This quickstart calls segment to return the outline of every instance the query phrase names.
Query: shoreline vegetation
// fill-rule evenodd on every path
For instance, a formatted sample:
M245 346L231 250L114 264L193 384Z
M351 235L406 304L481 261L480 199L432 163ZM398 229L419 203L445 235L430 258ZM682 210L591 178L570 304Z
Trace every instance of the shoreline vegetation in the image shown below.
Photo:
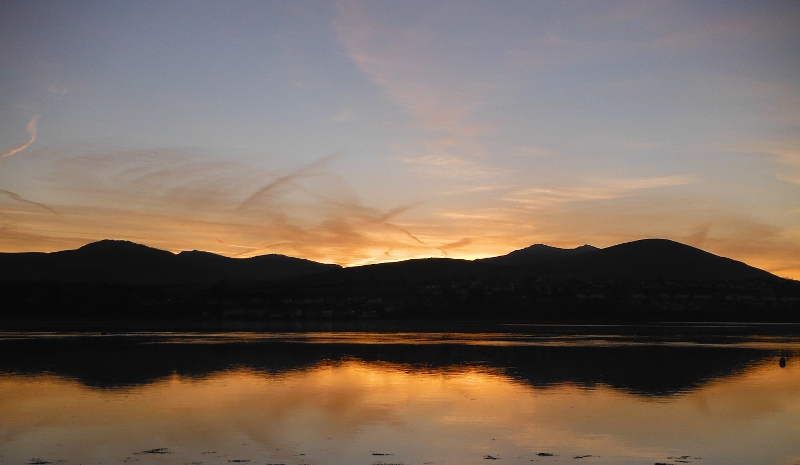
M233 259L203 252L171 253L123 241L99 241L76 250L52 253L0 254L0 291L3 301L0 327L47 326L49 322L80 322L103 321L132 326L139 322L165 327L177 324L213 328L240 322L305 323L391 321L631 324L655 322L800 322L800 282L779 278L762 270L673 241L648 239L602 249L586 246L566 250L538 244L500 257L480 260L427 259L345 268L282 256L270 255L248 259Z
M698 338L703 339L720 337L726 340L742 337L795 337L800 335L800 322L702 321L658 321L597 323L589 321L567 321L535 322L476 320L390 320L386 319L318 320L216 320L203 319L119 320L99 319L90 320L16 319L0 319L0 337L16 337L13 335L68 335L107 336L145 334L267 334L393 334L398 336L415 334L468 335L484 338L529 337L558 337L562 335L599 337L614 336L653 338Z

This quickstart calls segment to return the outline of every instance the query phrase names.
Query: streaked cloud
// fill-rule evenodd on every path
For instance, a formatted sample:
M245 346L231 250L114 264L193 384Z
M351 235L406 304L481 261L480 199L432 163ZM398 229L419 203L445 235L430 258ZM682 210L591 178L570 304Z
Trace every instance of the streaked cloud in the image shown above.
M486 69L465 70L452 60L453 47L460 47L454 40L445 38L435 31L435 26L446 23L448 8L441 5L412 13L413 19L399 20L389 17L382 10L388 5L353 2L340 2L333 24L339 38L349 56L361 71L391 99L409 118L408 127L414 131L413 139L395 147L398 158L409 161L417 166L447 166L456 171L452 176L464 173L471 176L477 174L477 164L465 169L465 165L484 155L482 138L491 132L491 124L475 115L486 103L496 83L491 79L476 72Z
M644 178L606 178L592 177L584 179L580 186L545 188L530 188L514 191L505 200L520 203L533 208L542 208L561 203L610 199L626 196L638 191L689 184L697 181L697 177L690 175L675 175Z
M544 198L537 203L513 202L498 198L482 207L455 202L452 209L416 202L383 209L366 204L337 173L336 159L322 159L300 167L267 169L235 162L221 163L208 156L188 151L47 153L39 151L25 158L39 164L40 179L56 187L54 203L20 202L21 197L3 193L7 201L0 200L3 222L0 246L4 250L29 250L32 242L49 251L70 248L104 238L127 239L174 251L197 248L240 258L272 252L347 265L432 256L471 258L498 255L539 242L568 248L586 243L606 246L643 237L669 237L790 276L800 275L800 254L795 253L800 237L775 226L721 208L695 194L678 196L662 190L698 181L691 175L631 178L584 178L588 187L561 188L555 193L533 189L516 195ZM267 195L252 196L267 186L273 186Z
M242 211L253 205L262 201L283 185L292 184L295 180L312 173L317 170L323 167L337 155L335 154L320 159L312 163L303 166L288 175L281 176L276 179L271 181L259 189L251 195L237 207L237 211Z
M4 189L0 189L0 193L18 202L19 202L35 206L42 209L54 214L58 215L57 211L43 204L25 199L19 195L13 192Z
M0 68L5 69L0 180L0 250L53 250L108 237L129 239L172 250L197 248L239 257L273 252L344 264L359 264L426 256L472 258L500 254L538 242L567 247L590 243L599 247L652 236L671 238L800 277L800 138L800 82L797 78L798 3L778 0L764 4L605 2L600 3L366 2L346 1L308 5L272 3L204 4L195 8L137 8L119 2L95 17L66 3L13 4L14 15L0 16ZM36 114L48 116L38 140Z
M27 149L37 138L37 126L38 116L34 116L30 121L27 126L27 130L31 138L25 143L17 147L11 149L7 151L0 155L0 159L12 156Z
M800 142L796 145L770 148L768 152L778 157L778 168L775 173L779 179L795 184L800 185Z
M37 243L78 245L103 238L127 239L170 250L201 249L233 256L249 256L268 253L278 253L349 265L393 258L400 259L442 254L441 250L417 237L412 229L395 221L420 205L413 203L385 210L365 205L330 165L338 156L329 156L280 174L235 162L223 164L201 154L175 150L139 152L81 152L69 154L39 153L31 158L39 163L40 177L58 189L52 194L60 202L50 207L41 203L28 201L10 191L0 192L18 203L17 207L3 205L4 233L0 246L6 250L25 250L25 241L47 231L47 238L36 239Z
M490 177L500 174L503 170L488 167L478 162L472 161L449 155L428 155L413 157L401 157L399 160L414 167L414 169L423 174L430 177L458 179L463 181L472 180Z

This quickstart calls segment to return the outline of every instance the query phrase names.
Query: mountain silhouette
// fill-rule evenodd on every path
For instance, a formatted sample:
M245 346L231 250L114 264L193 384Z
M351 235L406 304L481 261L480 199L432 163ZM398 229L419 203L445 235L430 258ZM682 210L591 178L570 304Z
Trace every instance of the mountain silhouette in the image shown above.
M371 265L329 271L323 275L327 280L388 282L401 280L414 281L428 281L438 278L510 279L524 277L551 279L620 279L649 281L665 279L675 281L728 281L780 279L769 272L674 241L662 239L644 239L601 249L588 245L570 249L564 249L538 244L502 256L471 261L450 259L421 259Z
M764 279L777 278L770 273L735 260L715 255L697 248L673 241L661 239L644 239L597 250L578 256L568 258L563 261L563 268L569 275L588 278L609 276L620 279L634 279L649 280L661 277L672 280L697 281L710 281Z
M176 254L127 241L107 240L91 243L77 249L50 253L0 253L0 280L53 280L61 282L105 282L164 285L226 281L237 282L250 282L303 277L316 281L362 282L427 281L454 277L483 279L525 277L535 277L551 279L610 279L704 281L779 279L766 271L680 243L663 239L644 239L600 249L589 245L567 249L538 244L498 257L471 261L454 259L418 259L348 268L274 254L242 259L226 257L207 252L193 251Z
M483 260L488 263L515 267L522 272L540 277L592 279L601 278L647 280L665 279L684 281L713 281L767 279L776 279L775 275L735 260L715 255L697 248L666 239L643 239L601 249L586 245L573 249L561 249L539 245L516 251L507 255Z
M127 241L104 240L88 244L78 249L49 253L0 253L0 280L53 280L63 282L95 282L99 281L128 284L162 285L204 283L223 281L261 281L316 273L339 266L318 263L308 260L273 254L244 259L230 258L206 252L193 251L176 254Z
M590 245L585 245L572 249L566 249L554 247L542 244L536 244L526 248L514 251L506 255L481 260L489 263L507 265L526 265L539 264L547 262L576 256L589 252L598 250L598 248Z

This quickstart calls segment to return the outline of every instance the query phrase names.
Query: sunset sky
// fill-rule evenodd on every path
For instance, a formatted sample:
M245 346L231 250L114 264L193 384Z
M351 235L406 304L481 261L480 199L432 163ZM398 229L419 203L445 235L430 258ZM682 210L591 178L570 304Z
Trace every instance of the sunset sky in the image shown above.
M800 4L796 2L428 2L67 2L3 1L0 14L0 252L72 249L103 238L124 239L172 251L199 249L237 257L276 253L348 265L421 257L475 258L502 254L536 243L572 248L586 243L601 247L651 236L672 239L800 280Z

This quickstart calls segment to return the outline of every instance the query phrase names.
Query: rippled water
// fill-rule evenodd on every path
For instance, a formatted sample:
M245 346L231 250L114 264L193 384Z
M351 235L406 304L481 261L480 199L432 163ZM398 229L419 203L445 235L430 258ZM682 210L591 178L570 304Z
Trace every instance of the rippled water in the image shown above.
M798 464L800 455L800 342L792 337L636 337L585 332L581 334L345 333L152 333L98 334L0 333L0 463L123 463L380 464L597 463Z

